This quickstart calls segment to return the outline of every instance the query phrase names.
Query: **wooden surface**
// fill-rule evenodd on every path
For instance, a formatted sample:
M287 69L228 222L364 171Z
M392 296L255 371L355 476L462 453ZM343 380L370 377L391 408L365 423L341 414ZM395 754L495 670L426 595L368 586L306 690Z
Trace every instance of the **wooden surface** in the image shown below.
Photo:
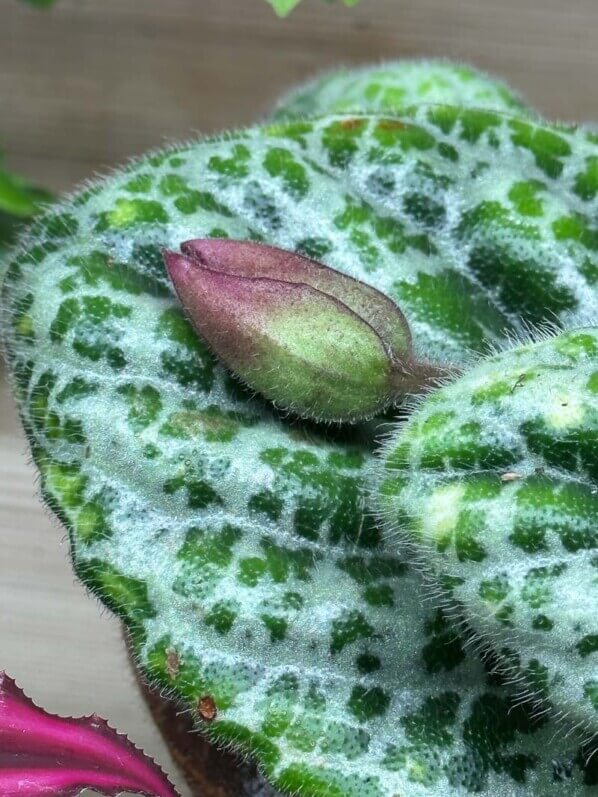
M598 115L598 0L363 0L355 10L308 0L286 21L278 21L263 0L61 0L50 13L36 11L13 0L0 0L0 141L13 167L56 190L68 190L81 180L167 140L249 123L265 114L280 91L328 66L394 57L445 56L468 61L505 77L545 114L560 119L596 119ZM167 754L133 684L117 623L84 594L71 573L63 531L42 509L36 497L35 478L4 381L0 384L0 668L6 668L36 699L56 712L81 714L97 710L171 768Z
M395 57L442 56L467 60L504 76L546 115L575 120L598 113L598 0L363 0L353 11L317 0L307 0L285 21L278 20L264 0L59 0L51 13L41 13L13 0L0 0L0 138L15 166L59 190L167 139L186 137L193 131L207 132L248 123L265 113L282 90L317 71L338 64Z

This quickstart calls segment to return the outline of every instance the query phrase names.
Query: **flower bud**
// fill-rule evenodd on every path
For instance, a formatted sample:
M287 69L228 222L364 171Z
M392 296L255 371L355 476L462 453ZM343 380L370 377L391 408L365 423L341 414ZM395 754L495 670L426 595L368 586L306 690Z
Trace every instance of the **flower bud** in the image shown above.
M251 242L214 239L188 241L181 245L182 254L164 251L164 259L179 299L194 327L220 359L248 385L278 405L304 416L329 421L352 421L372 416L386 408L401 390L401 383L410 383L413 372L410 331L402 312L389 298L372 287L331 268L289 251Z

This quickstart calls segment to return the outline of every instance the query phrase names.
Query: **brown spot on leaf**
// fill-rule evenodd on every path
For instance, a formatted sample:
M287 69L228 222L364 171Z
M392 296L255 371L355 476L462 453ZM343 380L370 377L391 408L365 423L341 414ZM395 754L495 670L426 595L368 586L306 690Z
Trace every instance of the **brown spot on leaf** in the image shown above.
M405 123L395 119L383 119L378 122L378 127L383 130L400 130L407 129Z
M172 679L176 678L179 672L180 668L180 657L176 650L172 649L168 649L166 652L166 668L168 676Z
M358 118L349 118L341 121L340 126L345 130L350 130L361 129L365 124L365 120Z
M214 700L211 696L207 695L202 697L198 700L197 707L198 712L202 719L209 722L214 720L217 715L217 708Z

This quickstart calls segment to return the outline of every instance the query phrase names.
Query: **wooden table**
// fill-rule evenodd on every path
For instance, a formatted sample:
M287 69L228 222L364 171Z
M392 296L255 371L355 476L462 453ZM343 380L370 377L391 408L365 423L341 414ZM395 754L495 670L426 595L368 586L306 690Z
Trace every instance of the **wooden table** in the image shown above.
M565 119L595 119L598 115L598 0L363 0L355 10L308 0L286 21L278 21L263 0L60 0L51 12L38 12L13 0L1 0L0 9L0 140L13 167L58 191L67 190L82 179L167 140L249 123L264 114L283 89L331 65L395 57L444 56L468 61L505 77L547 116ZM39 505L34 476L5 382L0 381L0 667L13 674L34 698L56 712L80 714L98 711L176 773L133 684L117 623L73 580L63 530Z

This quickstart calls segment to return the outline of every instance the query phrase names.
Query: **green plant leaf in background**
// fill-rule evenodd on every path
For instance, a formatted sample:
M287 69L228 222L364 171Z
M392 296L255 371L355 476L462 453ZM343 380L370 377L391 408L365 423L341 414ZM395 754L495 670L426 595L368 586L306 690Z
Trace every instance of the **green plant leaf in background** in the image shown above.
M272 6L277 14L282 17L287 16L302 0L267 0Z
M50 196L48 192L38 188L27 181L5 170L0 167L0 211L18 218L26 219L34 215L39 208L40 204L48 200Z
M451 62L444 59L394 60L362 67L335 69L291 90L278 104L273 118L280 119L334 112L354 112L394 113L422 103L433 104L437 103L498 110L532 116L537 116L511 87L496 78L466 64Z
M40 208L52 198L50 193L13 174L5 168L0 154L0 257L3 250L10 246L23 224L36 214Z
M282 17L287 16L292 10L298 6L301 0L266 0L274 9L277 14ZM359 0L342 0L345 6L352 7L356 6ZM326 2L331 3L335 2L335 0L326 0Z

